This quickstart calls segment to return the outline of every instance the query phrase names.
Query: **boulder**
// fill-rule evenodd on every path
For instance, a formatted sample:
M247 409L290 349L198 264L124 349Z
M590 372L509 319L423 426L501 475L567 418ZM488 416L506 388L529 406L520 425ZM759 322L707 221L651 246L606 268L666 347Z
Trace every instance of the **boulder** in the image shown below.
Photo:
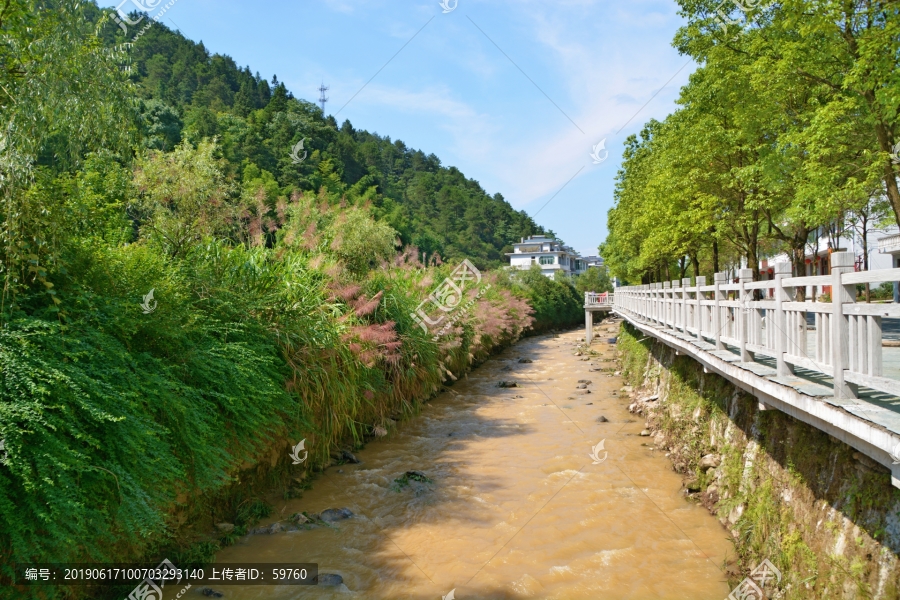
M268 526L259 527L254 529L249 532L254 535L265 534L273 534L281 532L286 529L284 525L280 522L275 522Z
M359 464L360 462L351 452L347 450L343 450L341 454L342 459L347 462L354 464Z
M518 363L524 364L528 364L534 362L530 359L526 358L520 358L518 361Z
M699 467L702 469L717 468L721 463L721 458L714 454L707 454L700 459Z
M579 384L583 384L588 385L592 384L592 381L590 380L583 379L576 382Z
M503 388L514 388L519 387L517 383L513 381L500 381L498 385L498 387Z
M234 531L235 525L230 523L222 522L215 525L217 529L224 533L230 533Z
M431 481L424 472L414 470L408 471L404 474L408 479L414 481L427 482Z
M605 418L607 417L601 415L595 420L598 422L604 423L609 422L608 418Z
M699 480L696 478L690 478L684 481L684 485L685 489L690 493L699 492L701 489L699 484Z
M328 586L340 586L343 582L342 576L337 574L325 573L320 573L313 579L317 585Z
M347 508L340 508L338 509L327 509L320 514L319 517L322 521L328 522L328 523L346 519L353 517L353 513Z
M640 436L645 437L647 437L651 435L651 432L647 429L645 429L640 432Z

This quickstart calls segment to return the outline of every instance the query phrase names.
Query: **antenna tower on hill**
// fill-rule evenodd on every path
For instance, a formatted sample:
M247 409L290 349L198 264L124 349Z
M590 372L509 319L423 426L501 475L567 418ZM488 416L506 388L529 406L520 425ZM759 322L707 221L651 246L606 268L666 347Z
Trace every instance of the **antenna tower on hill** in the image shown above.
M325 96L325 92L329 90L329 87L324 86L324 83L322 83L319 89L320 93L319 103L321 104L322 111L324 116L325 108L325 104L329 99Z

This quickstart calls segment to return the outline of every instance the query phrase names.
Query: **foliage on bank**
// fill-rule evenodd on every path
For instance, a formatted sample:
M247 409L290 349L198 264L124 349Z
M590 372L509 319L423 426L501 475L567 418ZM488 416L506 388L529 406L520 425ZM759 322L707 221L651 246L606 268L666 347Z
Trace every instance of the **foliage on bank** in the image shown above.
M312 165L310 187L283 184L251 160L235 173L228 137L188 139L151 149L141 142L144 113L122 66L129 64L128 48L100 44L105 22L90 26L93 6L65 1L56 3L12 3L0 29L3 46L0 145L0 448L0 576L8 577L15 562L141 561L190 543L183 531L195 519L224 509L213 504L224 497L241 524L266 513L258 499L229 494L266 466L284 468L301 480L339 445L358 443L416 407L493 350L515 341L533 322L531 301L541 299L539 318L559 323L578 306L568 283L508 279L487 271L478 286L468 288L453 326L438 338L422 329L412 315L457 265L409 246L383 216L385 198L376 179L343 180L323 148ZM297 101L274 107L276 95L255 114L267 123L289 120L301 112L324 131L331 126ZM288 448L304 438L310 454L303 466L286 466ZM30 588L45 598L64 596L67 589ZM556 295L544 300L548 284Z

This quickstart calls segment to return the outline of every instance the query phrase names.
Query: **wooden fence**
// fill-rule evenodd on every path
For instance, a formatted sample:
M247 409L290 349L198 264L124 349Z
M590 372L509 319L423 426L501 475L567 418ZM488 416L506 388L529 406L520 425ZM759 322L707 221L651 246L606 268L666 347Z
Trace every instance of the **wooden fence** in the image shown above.
M833 377L835 398L857 398L859 385L900 397L900 381L884 377L882 363L882 317L900 317L900 304L856 303L857 284L900 281L900 268L854 272L854 254L850 252L831 253L831 273L827 275L792 277L790 263L775 263L774 279L753 282L751 269L742 269L738 282L728 281L726 273L716 273L711 286L702 275L696 278L696 285L692 286L690 278L669 282L617 288L613 299L615 310L636 319L712 342L717 349L733 348L744 362L754 361L757 354L775 359L778 377L792 376L795 366ZM805 287L805 301L799 302L797 291Z

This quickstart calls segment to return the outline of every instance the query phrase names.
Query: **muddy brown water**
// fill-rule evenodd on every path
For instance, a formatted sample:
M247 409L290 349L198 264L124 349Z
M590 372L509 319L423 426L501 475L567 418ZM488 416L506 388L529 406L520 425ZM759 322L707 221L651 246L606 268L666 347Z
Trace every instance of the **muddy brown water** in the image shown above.
M660 599L723 600L729 592L722 566L734 554L726 533L713 515L684 498L680 480L662 451L652 450L652 438L640 437L644 419L629 413L621 378L588 369L612 365L614 347L603 343L611 335L598 328L601 339L593 344L601 360L572 356L581 331L528 338L490 360L423 407L421 415L356 453L362 463L330 467L300 499L276 502L276 513L264 525L303 510L314 514L329 508L347 507L356 515L331 527L248 536L217 554L217 562L316 562L320 573L340 574L341 586L212 586L230 599L440 599L454 590L455 599ZM409 470L421 470L434 482L397 489L393 481ZM590 379L589 394L576 395L577 380ZM589 455L601 439L605 442L598 465ZM517 388L498 388L500 380L517 381Z

